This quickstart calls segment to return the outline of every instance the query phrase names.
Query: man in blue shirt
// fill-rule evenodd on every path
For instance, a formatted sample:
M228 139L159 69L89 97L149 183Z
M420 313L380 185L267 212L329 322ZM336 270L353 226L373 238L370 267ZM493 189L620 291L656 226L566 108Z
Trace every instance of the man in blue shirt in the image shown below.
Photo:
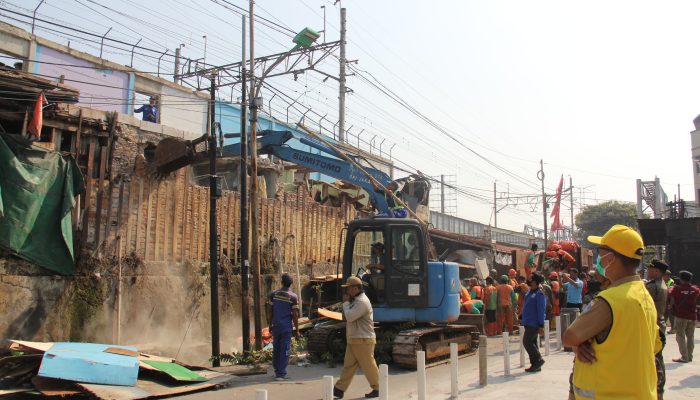
M571 268L570 271L570 275L566 274L562 274L562 279L564 283L564 287L567 293L567 308L576 308L580 310L582 309L582 297L583 283L578 277L578 270Z
M143 113L142 120L151 122L156 123L158 122L157 117L157 113L156 100L153 96L149 100L149 104L143 104L140 108L134 109L134 113Z
M540 286L544 280L543 276L536 272L533 272L529 281L528 280L529 289L525 295L525 300L522 313L522 323L525 329L523 340L523 345L529 356L531 366L524 371L529 372L537 372L541 371L541 367L545 363L539 351L538 340L538 334L544 328L547 299L545 295L542 291Z
M291 346L291 338L294 326L295 336L299 337L298 319L299 315L298 304L298 298L296 294L292 292L290 288L293 282L291 275L284 273L281 278L283 287L270 293L267 301L266 308L267 320L273 336L273 365L275 373L275 379L280 381L287 380L287 371L288 359Z

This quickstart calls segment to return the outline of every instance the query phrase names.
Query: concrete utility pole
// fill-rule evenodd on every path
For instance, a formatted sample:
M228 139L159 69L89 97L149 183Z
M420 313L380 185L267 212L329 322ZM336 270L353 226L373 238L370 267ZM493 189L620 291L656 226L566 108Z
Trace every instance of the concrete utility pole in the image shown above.
M575 240L574 237L574 229L575 224L574 217L574 198L573 200L574 189L571 176L569 176L570 190L570 206L571 228L571 240Z
M445 214L445 191L444 186L445 184L444 175L441 174L440 178L441 180L441 191L440 195L441 201L441 213Z
M544 183L545 175L543 167L543 161L541 158L540 162L541 168L538 174L538 178L541 182L542 194L543 218L544 236L544 244L546 249L547 244L548 240L547 215L547 201L545 191Z
M494 223L494 227L497 227L497 211L498 213L497 204L497 184L494 180L493 191L493 201Z
M240 203L240 224L241 292L242 300L241 304L242 326L243 352L246 353L250 351L250 326L249 281L250 277L249 258L249 221L247 165L248 161L247 108L248 104L247 91L246 50L246 16L242 14L242 54L241 79L242 83L241 96L241 123L240 130L241 134L240 141L241 145L240 162L240 181L239 185Z
M340 14L340 54L339 91L339 142L345 142L345 97L347 89L346 88L346 41L346 9L341 7Z
M218 283L218 242L216 208L217 198L220 197L220 186L218 183L218 179L216 167L217 149L216 131L215 106L216 73L211 75L209 114L209 137L208 145L210 168L210 200L209 225L210 231L209 235L210 253L210 284L211 318L212 342L211 342L213 362L214 367L221 366L218 357L220 353L219 326Z
M252 234L251 241L251 261L253 269L254 315L255 343L255 349L259 351L262 347L261 297L260 276L261 271L260 266L258 215L258 194L257 157L257 119L258 99L256 95L254 44L254 0L249 0L250 46L250 69L251 73L250 88L250 118L251 128L250 147L251 153L250 157L251 181L250 201Z
M176 48L175 55L175 61L173 78L173 82L178 83L178 76L180 68L181 50L182 45L181 45Z

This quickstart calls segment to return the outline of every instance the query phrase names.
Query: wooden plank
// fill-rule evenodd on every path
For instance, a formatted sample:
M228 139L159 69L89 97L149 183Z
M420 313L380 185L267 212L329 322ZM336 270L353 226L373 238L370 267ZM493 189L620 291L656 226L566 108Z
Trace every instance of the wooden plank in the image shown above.
M231 252L232 237L234 232L235 228L232 221L234 212L233 213L234 205L234 197L233 193L229 193L227 197L227 209L226 232L226 249L227 257L232 261L230 262L235 263L235 256Z
M162 196L163 189L162 191L163 182L162 181L158 183L156 189L155 214L155 228L154 239L153 260L159 260L158 255L158 248L160 244L161 238L160 231L162 212L161 210Z
M88 153L88 157L86 169L86 185L82 226L82 238L81 240L83 248L86 248L88 239L89 225L89 215L91 208L91 198L93 182L92 178L93 174L94 154L96 138L92 137L89 140Z
M171 254L170 261L176 261L177 247L178 225L177 216L179 215L180 199L180 190L178 190L179 179L181 172L176 173L176 178L172 186L173 190L173 201L172 215L173 217L171 227L172 242L171 243Z
M139 178L138 183L139 189L138 195L137 214L136 221L135 240L134 251L139 254L141 234L142 217L144 206L143 202L144 186L143 178Z
M183 185L184 189L183 192L182 217L182 234L180 244L181 248L180 257L180 261L184 263L185 257L185 250L187 242L186 231L189 222L187 218L188 203L189 199L188 197L189 191L189 186L183 179Z
M146 230L144 236L145 241L144 250L144 260L148 260L149 253L152 253L152 249L150 249L151 227L151 220L152 216L151 213L151 209L153 194L153 190L152 186L149 181L148 196L145 213L146 223Z
M133 219L134 201L136 200L137 194L135 191L135 187L136 183L135 180L131 180L129 187L129 200L127 210L126 233L126 239L125 243L124 254L129 254L131 249L133 249L131 239L132 239Z
M198 221L195 217L195 212L198 205L198 196L197 187L191 186L192 203L191 201L188 223L189 227L188 241L189 239L189 259L193 260L197 260L197 254L198 238L196 235Z
M107 243L111 231L112 221L112 215L114 182L113 165L115 138L115 133L117 122L117 112L113 112L110 127L109 135L107 144L108 148L107 147L108 154L106 166L106 177L109 181L107 193L107 212L105 226L104 242ZM100 247L98 254L102 254L103 247ZM101 188L104 182L101 181Z
M102 214L104 191L104 182L107 160L107 146L101 146L100 151L100 165L96 207L95 228L95 250L99 252L101 238L102 222Z

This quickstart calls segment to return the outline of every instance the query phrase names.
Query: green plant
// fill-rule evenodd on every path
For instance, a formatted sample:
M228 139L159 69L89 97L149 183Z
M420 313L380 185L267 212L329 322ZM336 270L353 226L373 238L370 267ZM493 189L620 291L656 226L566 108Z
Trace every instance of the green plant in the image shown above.
M307 338L302 336L302 337L298 338L292 337L291 344L291 354L294 355L304 352L307 350Z
M266 363L272 360L272 350L260 350L258 351L254 350L246 353L238 352L221 354L217 357L211 357L210 361L218 360L224 363L229 363L233 365L249 365L255 367L260 367L260 364Z

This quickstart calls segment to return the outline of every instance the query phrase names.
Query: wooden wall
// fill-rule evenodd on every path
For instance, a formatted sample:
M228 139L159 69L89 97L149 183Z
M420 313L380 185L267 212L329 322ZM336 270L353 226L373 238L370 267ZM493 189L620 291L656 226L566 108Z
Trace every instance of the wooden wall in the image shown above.
M184 168L170 179L160 181L134 177L129 181L116 184L113 193L110 211L108 201L102 201L102 226L97 227L94 220L88 225L90 230L103 229L101 236L103 241L99 253L103 255L118 255L117 246L121 247L121 256L136 252L144 261L171 261L178 262L186 260L207 261L209 257L209 188L188 184ZM262 199L258 205L261 246L274 237L280 244L282 261L286 266L294 263L294 241L291 235L296 236L299 263L312 262L336 262L341 231L345 223L357 215L352 207L336 208L323 206L313 201L302 187L296 193L284 193L278 199ZM217 227L220 240L219 255L229 257L236 265L239 248L240 224L240 200L237 192L224 191L222 197L217 200ZM96 236L93 231L87 236L94 241ZM117 239L117 231L121 237L121 245Z

